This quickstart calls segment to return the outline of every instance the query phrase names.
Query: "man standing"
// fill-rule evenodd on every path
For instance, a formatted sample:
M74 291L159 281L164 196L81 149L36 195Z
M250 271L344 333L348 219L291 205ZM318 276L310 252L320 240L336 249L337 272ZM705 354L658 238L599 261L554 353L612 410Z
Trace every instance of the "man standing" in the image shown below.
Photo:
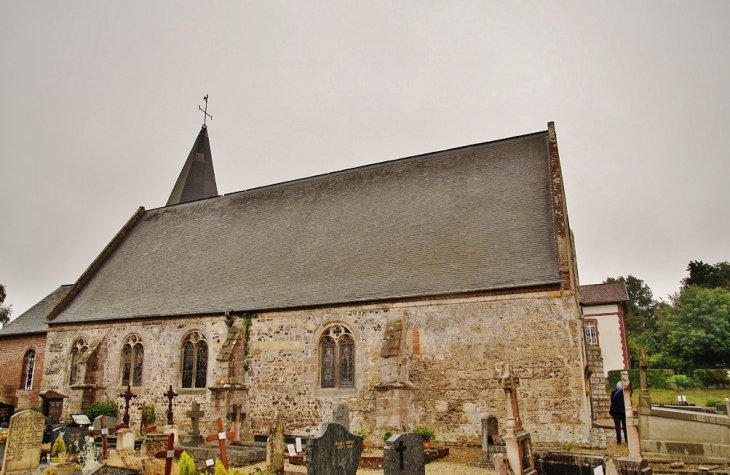
M626 423L626 416L624 398L622 383L619 381L616 387L611 394L611 400L609 414L613 417L615 425L616 433L617 443L621 445L621 432L623 429L624 439L628 442Z

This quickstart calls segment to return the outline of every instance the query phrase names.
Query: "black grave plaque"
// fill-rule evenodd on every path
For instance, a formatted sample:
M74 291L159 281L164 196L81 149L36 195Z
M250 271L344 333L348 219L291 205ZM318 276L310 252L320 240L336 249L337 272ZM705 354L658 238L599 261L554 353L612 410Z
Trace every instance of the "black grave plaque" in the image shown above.
M0 403L0 427L8 427L10 418L14 413L14 406L8 404Z

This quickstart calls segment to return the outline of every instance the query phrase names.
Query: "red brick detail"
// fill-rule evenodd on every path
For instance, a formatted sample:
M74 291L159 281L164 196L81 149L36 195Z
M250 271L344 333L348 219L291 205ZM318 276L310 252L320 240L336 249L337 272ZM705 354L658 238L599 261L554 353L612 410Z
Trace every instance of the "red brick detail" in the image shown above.
M17 399L17 409L25 409L42 406L39 395L43 374L45 354L46 338L45 334L2 338L0 344L3 350L0 354L0 385L9 388L14 388ZM35 361L32 390L21 389L21 379L23 371L24 356L29 349L35 351Z
M421 354L420 339L420 334L417 326L413 326L412 331L413 346L413 350L412 350L414 355L418 355Z

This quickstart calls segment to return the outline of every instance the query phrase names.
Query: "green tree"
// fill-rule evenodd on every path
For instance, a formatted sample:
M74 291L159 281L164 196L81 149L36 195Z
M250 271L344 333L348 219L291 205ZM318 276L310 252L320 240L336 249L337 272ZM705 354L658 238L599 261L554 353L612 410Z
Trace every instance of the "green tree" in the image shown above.
M659 304L654 300L652 290L643 280L629 274L628 276L608 277L604 283L612 283L623 282L626 287L628 296L627 309L625 320L631 363L631 367L639 367L639 349L644 348L650 356L659 352L656 336L656 310Z
M682 371L692 368L722 368L730 365L730 291L720 288L707 288L691 285L671 297L671 305L665 305L659 310L658 323L658 334L660 343L660 359L670 364L676 369Z
M688 277L682 279L683 289L687 288L694 285L706 288L722 288L726 290L730 290L730 263L726 261L717 263L713 265L705 263L702 261L690 261L686 269L689 273Z
M4 327L9 321L12 311L12 305L5 306L3 304L6 297L6 290L4 285L0 283L0 328Z

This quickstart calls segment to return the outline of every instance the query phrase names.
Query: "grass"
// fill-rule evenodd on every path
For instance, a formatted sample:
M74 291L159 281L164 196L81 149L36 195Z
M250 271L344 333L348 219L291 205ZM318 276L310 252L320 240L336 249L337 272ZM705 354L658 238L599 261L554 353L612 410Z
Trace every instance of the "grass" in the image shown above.
M698 406L705 406L708 401L712 400L724 402L725 398L730 396L730 389L711 389L693 388L684 390L676 389L655 389L651 390L651 398L653 403L662 402L666 403L671 402L677 402L677 396L685 395L688 403ZM638 407L640 390L634 390L632 396L632 406Z

